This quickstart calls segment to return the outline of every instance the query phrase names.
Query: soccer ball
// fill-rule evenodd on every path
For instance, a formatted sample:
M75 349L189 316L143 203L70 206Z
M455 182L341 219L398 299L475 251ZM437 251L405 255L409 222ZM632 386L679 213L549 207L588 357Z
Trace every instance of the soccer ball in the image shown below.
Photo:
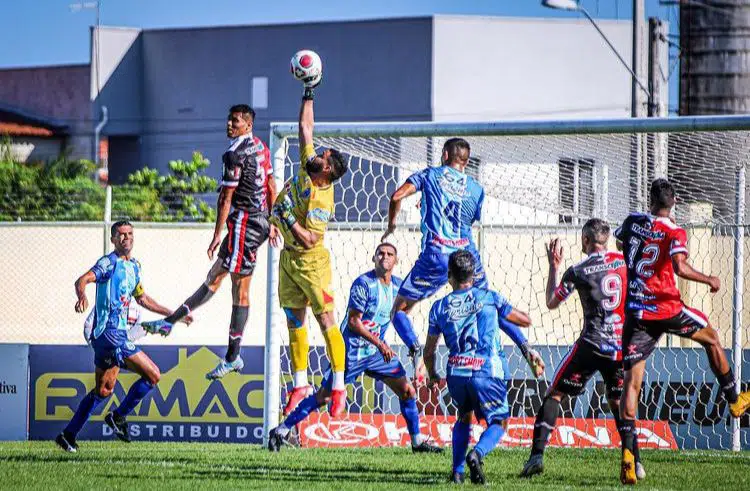
M322 62L318 54L310 50L300 50L291 58L291 72L296 79L304 82L307 84L314 85L320 81L322 77Z

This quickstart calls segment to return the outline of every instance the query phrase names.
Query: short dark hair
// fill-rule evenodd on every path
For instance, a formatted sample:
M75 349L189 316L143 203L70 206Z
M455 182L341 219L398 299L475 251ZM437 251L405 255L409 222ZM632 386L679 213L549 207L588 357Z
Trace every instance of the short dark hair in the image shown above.
M348 162L341 152L337 150L333 149L329 149L329 162L332 167L331 178L331 182L334 182L342 177L348 170Z
M450 162L454 159L457 158L461 160L468 160L471 152L469 143L464 138L449 138L444 144L443 151L448 153L448 162ZM461 155L466 151L466 156Z
M118 229L123 226L131 226L132 228L132 223L131 223L127 220L121 220L112 224L111 229L111 237L113 237L118 234Z
M399 255L397 249L395 245L389 242L382 242L376 247L375 251L376 255L378 251L381 247L389 247L393 249L395 255Z
M473 254L466 250L459 250L452 253L449 257L448 269L450 277L451 276L460 284L466 283L472 280L474 276L476 264Z
M610 227L608 223L598 218L592 218L585 223L582 229L582 235L597 244L606 244L609 238L610 232Z
M650 190L650 204L661 209L674 207L675 202L675 191L673 186L666 178L658 178L652 182Z
M230 107L229 114L240 113L244 116L250 116L251 121L255 122L254 121L256 114L254 110L250 106L246 104L237 104Z

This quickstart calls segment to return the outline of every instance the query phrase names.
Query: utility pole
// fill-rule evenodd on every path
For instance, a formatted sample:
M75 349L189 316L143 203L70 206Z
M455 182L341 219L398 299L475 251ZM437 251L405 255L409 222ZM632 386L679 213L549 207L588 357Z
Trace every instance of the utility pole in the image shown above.
M649 47L648 56L649 66L648 77L650 98L648 106L648 117L665 117L667 113L667 105L661 95L664 78L661 67L661 59L666 40L665 27L661 19L651 17L649 21ZM651 154L653 165L653 178L667 177L667 133L653 133Z
M631 89L631 117L644 117L643 95L639 84L642 71L642 56L643 48L642 35L644 31L644 0L632 0L632 55L631 68L632 72ZM647 182L647 165L644 134L637 133L631 136L631 153L630 160L631 182L634 177L636 186L631 188L630 202L631 206L638 210L645 211L647 204L646 196Z

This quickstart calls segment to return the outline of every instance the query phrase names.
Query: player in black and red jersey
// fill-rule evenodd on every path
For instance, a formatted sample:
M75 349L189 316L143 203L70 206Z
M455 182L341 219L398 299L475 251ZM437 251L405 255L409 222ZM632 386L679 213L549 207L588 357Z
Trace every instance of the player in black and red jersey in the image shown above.
M558 368L553 381L548 390L535 421L531 454L521 473L520 477L529 477L543 472L543 454L559 414L561 401L565 395L573 397L581 394L590 378L598 371L604 380L608 403L615 420L619 423L619 402L623 385L622 352L622 333L625 316L624 309L627 282L625 261L621 252L606 251L611 229L603 220L594 218L586 222L581 232L582 252L586 254L586 258L566 270L558 286L557 281L558 271L562 262L563 248L558 239L553 239L547 249L549 273L546 291L546 304L549 309L556 309L577 289L584 314L583 328L579 337ZM645 478L645 470L639 465L639 474Z
M686 231L675 224L669 217L676 201L673 185L665 179L657 179L652 183L650 191L650 214L631 213L615 233L619 246L623 251L628 271L628 290L625 308L626 320L623 335L625 382L620 409L621 415L619 430L622 441L621 481L625 484L635 484L637 480L634 463L635 417L647 358L654 350L662 334L673 334L693 340L704 347L712 370L720 385L733 417L740 417L750 406L750 391L740 394L717 333L703 313L683 304L674 276L708 285L713 294L720 289L719 277L706 275L694 269L687 261L688 256Z
M217 259L211 268L204 283L172 315L160 320L141 323L147 332L169 335L174 324L211 298L227 275L231 275L233 304L229 332L228 349L225 358L206 376L210 379L217 379L233 371L240 371L244 364L239 354L242 337L249 313L249 286L256 262L257 249L270 235L271 243L275 242L278 232L269 222L269 211L277 196L268 147L252 132L255 113L249 106L242 104L230 107L227 123L227 136L231 142L222 157L223 173L217 207L217 215L213 238L207 250L208 258L212 259L220 243L222 231L225 223L229 231L221 243Z

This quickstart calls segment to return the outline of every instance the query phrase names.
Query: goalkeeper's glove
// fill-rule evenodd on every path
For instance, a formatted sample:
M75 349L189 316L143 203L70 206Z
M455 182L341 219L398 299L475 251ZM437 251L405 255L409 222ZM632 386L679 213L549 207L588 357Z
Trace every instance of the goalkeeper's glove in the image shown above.
M303 100L314 100L314 89L321 83L322 79L322 74L320 74L315 76L309 77L302 80L304 87Z
M545 365L539 353L534 349L527 343L523 343L520 347L520 349L533 374L535 378L539 378L544 372Z
M277 217L287 228L291 228L295 224L297 220L292 211L293 207L293 203L289 195L285 193L284 197L275 204L272 210L273 215Z

